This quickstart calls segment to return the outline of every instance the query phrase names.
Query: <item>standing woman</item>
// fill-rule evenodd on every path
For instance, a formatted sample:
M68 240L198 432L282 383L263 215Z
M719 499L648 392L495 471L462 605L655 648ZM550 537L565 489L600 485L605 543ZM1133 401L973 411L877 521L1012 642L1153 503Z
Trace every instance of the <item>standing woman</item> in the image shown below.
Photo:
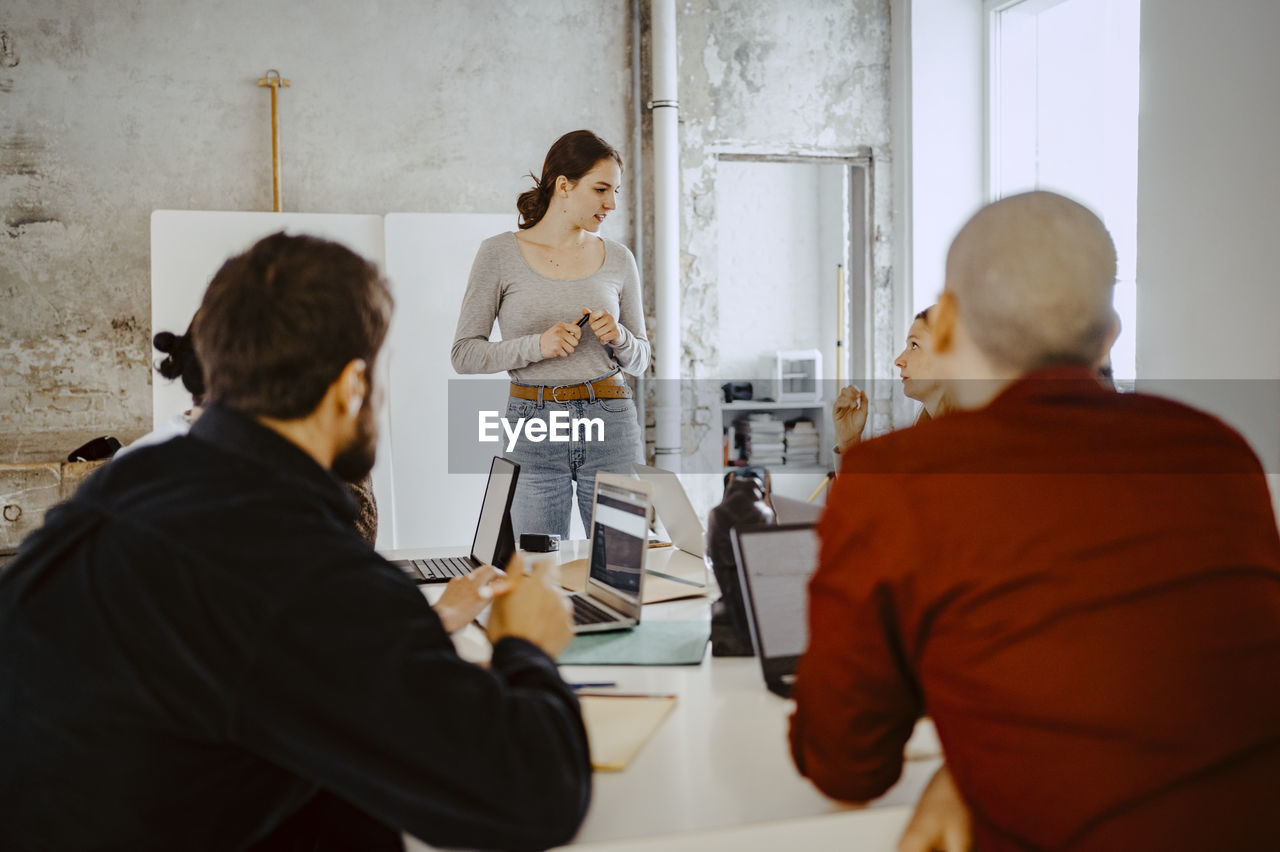
M641 375L649 365L650 349L645 330L637 265L626 246L597 234L603 221L615 209L623 162L618 152L589 130L578 130L562 136L549 149L536 187L518 196L519 232L504 232L484 241L475 259L461 309L450 360L460 375L507 371L512 380L506 418L510 423L544 421L551 436L551 414L562 411L571 419L599 420L604 426L582 430L568 442L529 441L524 430L508 457L522 466L511 511L515 533L553 533L568 538L574 483L583 527L589 531L595 475L598 471L631 474L639 453L640 431L631 391L621 374ZM496 317L502 341L488 339Z

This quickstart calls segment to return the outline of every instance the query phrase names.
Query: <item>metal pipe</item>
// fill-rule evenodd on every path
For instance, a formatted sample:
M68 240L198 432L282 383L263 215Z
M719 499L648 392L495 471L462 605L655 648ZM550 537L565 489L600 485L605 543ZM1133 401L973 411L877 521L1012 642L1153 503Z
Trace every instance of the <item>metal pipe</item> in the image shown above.
M845 303L845 274L843 264L837 264L837 282L836 286L837 294L835 375L836 382L835 391L838 394L843 382L845 323L844 313Z
M675 0L653 0L651 7L652 100L649 105L653 113L654 187L654 268L657 345L655 355L657 386L655 410L655 465L678 472L682 465L682 422L680 380L681 333L679 279L679 174L677 40Z
M641 6L642 0L631 0L631 37L632 89L632 133L629 184L631 188L633 232L633 248L642 287L645 281L645 223L644 219L642 154L643 146L643 88ZM637 461L647 464L648 460L644 432L646 421L646 376L642 374L636 378L636 408L642 436Z

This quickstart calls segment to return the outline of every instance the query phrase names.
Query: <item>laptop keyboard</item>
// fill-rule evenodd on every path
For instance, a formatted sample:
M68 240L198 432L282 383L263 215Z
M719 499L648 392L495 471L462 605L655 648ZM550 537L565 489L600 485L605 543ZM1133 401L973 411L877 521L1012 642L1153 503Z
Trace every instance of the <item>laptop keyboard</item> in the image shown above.
M575 625L585 625L611 622L617 620L616 616L590 603L580 595L570 595L571 602L572 600L574 621Z
M425 579L448 579L453 577L464 576L472 572L472 565L467 559L458 557L449 557L423 560L419 559L406 560L408 567L405 571L412 577L415 571Z

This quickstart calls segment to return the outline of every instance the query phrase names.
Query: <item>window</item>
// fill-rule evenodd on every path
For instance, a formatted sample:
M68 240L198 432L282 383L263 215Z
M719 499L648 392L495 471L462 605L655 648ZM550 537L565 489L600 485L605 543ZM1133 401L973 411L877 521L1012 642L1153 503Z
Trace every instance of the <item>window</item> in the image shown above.
M1101 216L1117 245L1118 269L1115 304L1123 331L1111 353L1116 379L1133 381L1136 370L1136 246L1139 36L1140 0L988 0L988 193L991 200L1031 189L1050 189L1079 200Z

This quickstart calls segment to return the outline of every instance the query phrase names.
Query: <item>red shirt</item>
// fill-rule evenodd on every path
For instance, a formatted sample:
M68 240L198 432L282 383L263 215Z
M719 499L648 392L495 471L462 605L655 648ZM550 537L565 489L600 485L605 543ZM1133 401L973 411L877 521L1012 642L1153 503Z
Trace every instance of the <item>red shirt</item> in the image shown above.
M903 746L920 714L932 715L956 783L974 813L979 848L1172 849L1276 848L1273 808L1280 800L1280 541L1261 465L1238 434L1208 415L1161 398L1105 391L1084 368L1055 368L1021 379L981 411L959 413L863 444L846 454L820 525L821 561L810 587L810 644L798 667L791 735L796 766L835 799L865 800L883 793L900 775Z

